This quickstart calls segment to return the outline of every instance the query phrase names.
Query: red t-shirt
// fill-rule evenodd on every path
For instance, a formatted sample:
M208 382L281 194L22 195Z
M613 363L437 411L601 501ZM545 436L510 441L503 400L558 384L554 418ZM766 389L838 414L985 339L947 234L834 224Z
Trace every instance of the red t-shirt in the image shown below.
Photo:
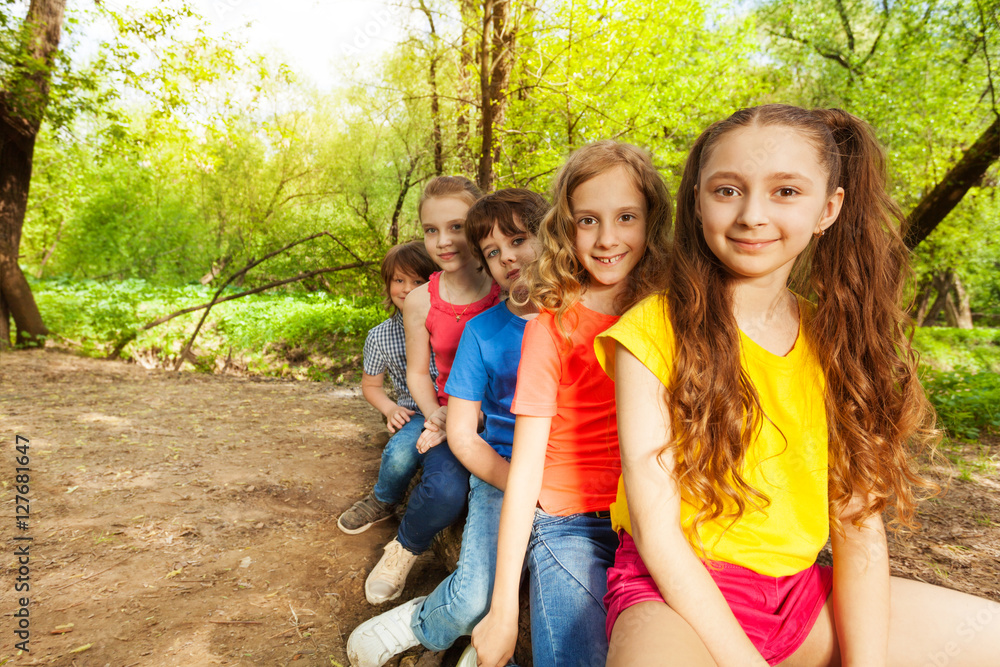
M430 336L430 344L438 371L437 384L437 393L440 405L447 405L448 397L444 390L465 324L476 315L499 303L500 288L494 281L488 296L470 304L456 305L442 300L440 293L440 283L441 271L431 274L428 283L430 306L425 324Z
M553 312L545 311L527 324L522 343L522 353L512 411L517 416L552 417L539 504L546 513L564 516L577 513L607 510L616 497L618 476L621 468L618 439L614 383L601 369L594 351L594 338L617 321L618 317L595 312L578 303L567 310L562 322L569 335L568 341L557 327Z

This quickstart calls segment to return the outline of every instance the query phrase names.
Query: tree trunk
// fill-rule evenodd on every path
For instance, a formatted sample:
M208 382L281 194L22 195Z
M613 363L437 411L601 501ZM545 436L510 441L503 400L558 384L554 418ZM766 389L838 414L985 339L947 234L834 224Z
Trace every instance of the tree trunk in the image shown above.
M66 0L32 0L25 20L26 36L18 61L13 64L10 89L18 92L17 97L8 90L0 91L0 293L15 324L18 344L36 344L48 333L25 277L18 263L21 236L28 199L35 140L48 103L51 68L59 42ZM0 330L9 329L9 319Z
M951 287L947 280L944 273L938 272L933 275L931 281L933 289L937 291L937 297L924 318L918 321L920 326L932 326L945 306Z
M511 0L503 0L494 3L493 21L492 68L490 86L490 100L493 108L491 113L494 128L493 153L492 160L493 170L491 174L490 185L492 189L496 178L496 165L502 161L502 143L497 135L505 122L515 45L516 31L514 18L511 14Z
M931 192L924 196L907 218L904 228L904 238L908 247L913 249L930 234L943 219L957 206L968 190L980 180L989 168L1000 156L1000 117L999 115L970 148L966 150L959 162L950 170Z
M434 149L434 172L436 176L442 176L444 171L443 144L443 138L440 117L440 108L436 69L437 67L437 55L431 58L429 75L431 88L432 141Z
M485 0L480 46L481 141L477 183L484 192L492 189L495 181L495 165L501 154L501 147L496 135L504 120L507 103L507 95L512 67L514 43L516 32L510 13L510 0Z
M913 319L918 325L922 325L925 319L930 302L930 298L933 293L933 282L927 282L920 291L919 297L916 300L913 310Z
M490 191L493 177L493 113L494 109L490 94L491 90L490 79L492 64L492 33L494 4L504 0L485 0L483 4L483 12L479 51L480 115L480 133L481 141L477 175L477 185L485 192Z
M0 352L10 348L10 315L2 291L0 291Z
M973 327L970 299L957 273L952 271L947 274L950 280L950 290L949 297L945 303L946 311L950 326L965 329L972 329Z
M401 184L391 219L390 228L390 239L393 246L399 243L399 222L404 202L408 192L412 185L412 175L420 159L410 156L410 164ZM437 172L439 176L441 172Z
M430 31L432 48L430 53L429 74L429 81L431 93L432 142L434 149L434 172L437 177L443 175L444 165L443 136L440 117L440 101L437 80L437 69L439 58L438 37L432 13L423 0L419 3L421 9L428 21Z
M476 14L473 0L460 0L462 27L462 33L459 57L458 84L458 97L456 123L456 152L459 158L461 173L471 175L474 168L470 144L470 120L472 101L472 81L471 70L476 61L475 52L475 18Z
M46 264L50 260L54 253L57 245L60 240L64 230L66 222L65 216L63 216L56 233L55 239L43 256L40 262L37 270L35 274L35 279L40 279L43 277Z

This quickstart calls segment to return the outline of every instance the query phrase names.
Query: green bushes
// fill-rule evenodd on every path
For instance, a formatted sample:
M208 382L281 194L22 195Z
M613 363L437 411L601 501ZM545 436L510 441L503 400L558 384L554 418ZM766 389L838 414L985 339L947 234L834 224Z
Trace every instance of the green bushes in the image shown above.
M929 397L937 412L939 425L953 437L969 440L976 440L986 432L1000 432L1000 374L994 372L940 371L926 368L921 379Z
M914 337L914 345L921 355L921 379L931 401L937 411L939 426L946 429L950 437L975 441L987 432L1000 432L1000 329L983 328L968 330L938 327L918 328Z
M313 379L336 379L357 369L364 333L386 317L378 296L367 298L334 297L324 293L287 292L254 295L214 306L194 345L195 367L210 372L225 363L250 373L268 375L288 375ZM106 356L147 322L180 309L209 302L215 290L199 285L160 288L138 279L119 282L48 280L34 282L33 288L39 307L55 339L87 355ZM199 310L140 333L124 347L122 357L168 366L176 359L204 311ZM240 291L233 288L222 295Z
M980 328L971 330L939 327L917 328L914 338L914 346L921 355L921 363L937 370L946 371L966 370L975 372L982 371L1000 372L1000 329Z

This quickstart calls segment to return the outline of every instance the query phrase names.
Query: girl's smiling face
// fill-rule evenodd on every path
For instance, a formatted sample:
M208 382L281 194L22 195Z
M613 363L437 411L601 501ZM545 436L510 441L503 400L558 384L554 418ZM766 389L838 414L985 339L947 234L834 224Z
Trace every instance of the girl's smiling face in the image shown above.
M643 256L645 248L647 206L644 196L624 167L617 166L583 182L574 189L570 196L571 207L576 234L575 249L578 260L591 278L588 291L608 291L617 294L624 285L625 280Z
M470 205L461 199L454 197L434 197L424 202L420 212L421 225L423 230L425 247L432 258L444 271L455 271L474 259L465 237L463 228Z
M844 190L838 187L832 194L827 192L829 173L820 162L816 147L801 133L785 125L740 127L720 137L703 165L696 193L696 207L706 244L732 275L750 281L761 279L787 281L795 260L813 238L835 222L843 202Z

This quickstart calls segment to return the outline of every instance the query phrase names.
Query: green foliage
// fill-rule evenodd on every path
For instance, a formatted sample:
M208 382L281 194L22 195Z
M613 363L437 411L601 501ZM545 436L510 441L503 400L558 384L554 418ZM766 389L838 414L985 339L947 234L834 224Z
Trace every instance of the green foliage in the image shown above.
M187 301L193 303L204 297L197 288L157 289L139 278L120 282L82 281L76 282L65 279L54 280L33 281L32 288L38 305L53 334L89 355L102 356L110 352L118 342L133 334L149 317L148 312L153 304L171 307Z
M479 39L483 3L449 0L405 1L393 19L404 23L406 36L369 71L356 71L351 84L330 93L311 90L280 62L247 52L228 38L213 39L189 3L179 0L144 10L120 6L69 13L67 52L89 32L112 34L90 63L58 62L49 121L40 134L21 254L27 269L37 276L140 279L159 286L184 285L224 266L223 276L278 247L324 229L338 237L300 246L247 275L248 286L361 259L377 261L392 242L418 236L416 204L422 185L435 174L432 99L437 92L444 173L472 173L478 148ZM590 140L611 137L649 148L669 184L675 186L688 146L703 128L741 106L778 101L813 106L840 106L870 121L887 147L893 193L907 211L939 180L993 117L999 58L995 3L900 1L892 3L772 0L752 3L709 3L702 0L513 0L510 11L517 29L505 115L497 139L497 187L520 185L544 192L568 152ZM1000 313L1000 205L995 168L916 252L918 281L946 268L959 275L978 313ZM378 293L380 286L373 271L355 271L309 282L303 287L347 297ZM16 55L22 2L0 2L0 57L0 77ZM945 368L976 367L977 359L948 359L947 345L930 340Z
M216 331L236 348L245 350L262 349L270 343L277 342L296 347L321 345L332 336L359 340L371 328L385 319L386 312L377 304L360 305L342 297L332 297L323 293L288 294L247 297L247 303L227 309L219 315L215 325Z
M778 66L778 99L807 106L841 107L870 122L887 150L892 193L906 214L931 190L996 117L998 98L995 84L1000 74L1000 27L995 2L942 1L929 4L915 0L882 3L833 0L769 0L757 8L765 49ZM997 313L1000 306L1000 198L996 193L998 171L995 164L980 187L975 188L915 251L919 284L925 283L930 273L954 271L964 284L974 312Z
M937 371L949 372L956 371L1000 373L1000 329L981 328L972 330L938 327L921 327L916 330L914 338L914 347L921 355L921 364Z
M351 299L318 292L289 292L254 295L216 305L194 345L197 369L212 372L223 359L237 357L249 373L269 375L295 375L308 379L335 379L356 367L365 333L387 317L379 298ZM91 356L105 356L147 322L177 310L210 301L215 291L197 284L164 288L139 279L117 282L53 280L33 281L37 302L56 340ZM138 334L123 350L123 357L166 366L176 358L204 311L196 311ZM222 296L239 291L234 289Z
M929 398L937 411L939 423L953 437L972 441L978 439L983 433L1000 431L1000 329L983 328L972 330L935 327L924 327L917 330L914 337L914 345L921 355L921 379Z
M976 313L1000 314L1000 204L1000 198L995 181L970 190L959 204L928 238L917 247L914 258L918 284L930 279L932 272L950 268L958 274L970 296L971 310Z
M975 442L983 433L1000 431L1000 374L995 372L941 371L928 369L923 373L922 382L937 412L939 425L953 437Z

